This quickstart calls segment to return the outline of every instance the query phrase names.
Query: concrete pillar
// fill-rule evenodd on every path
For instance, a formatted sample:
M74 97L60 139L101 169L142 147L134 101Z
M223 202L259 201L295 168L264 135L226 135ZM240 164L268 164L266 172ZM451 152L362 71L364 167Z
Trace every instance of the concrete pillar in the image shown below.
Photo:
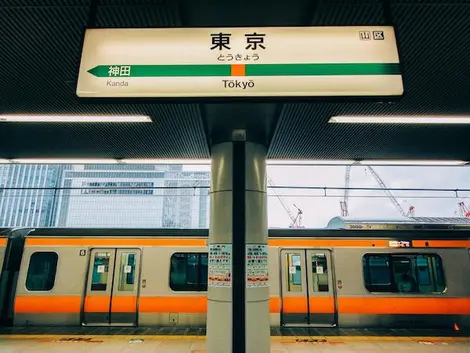
M267 219L266 166L266 148L262 145L244 141L243 137L238 141L224 142L212 146L210 231L209 229L209 274L207 328L207 353L270 353L269 287L267 279L267 242L268 238ZM262 255L266 250L266 262L246 262L246 256L257 252L258 256ZM224 262L216 261L221 258ZM263 281L263 272L266 276Z

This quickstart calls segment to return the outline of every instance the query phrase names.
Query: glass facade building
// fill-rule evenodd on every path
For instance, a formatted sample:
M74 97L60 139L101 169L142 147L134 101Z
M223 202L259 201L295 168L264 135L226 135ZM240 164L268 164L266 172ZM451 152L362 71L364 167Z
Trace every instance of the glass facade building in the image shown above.
M182 165L28 165L18 164L0 166L0 227L86 227L159 228L207 228L209 224L208 191L210 172L185 171Z
M61 181L64 170L69 167L65 165L35 165L18 164L14 165L2 165L0 172L0 227L49 227L55 225L56 210L58 205L58 192L57 188L61 186Z

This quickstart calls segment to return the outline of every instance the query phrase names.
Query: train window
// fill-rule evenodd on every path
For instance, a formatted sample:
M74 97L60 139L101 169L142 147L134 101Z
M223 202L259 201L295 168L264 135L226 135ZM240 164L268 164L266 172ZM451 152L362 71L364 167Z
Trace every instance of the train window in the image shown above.
M111 254L108 252L97 252L94 258L92 280L91 287L91 291L106 291L107 287L109 267L109 263Z
M445 285L442 267L442 260L437 254L381 254L379 255L365 255L363 258L363 268L365 285L366 289L372 292L389 292L412 293L428 293L441 292L445 289Z
M311 255L312 267L312 286L313 286L312 290L315 292L329 292L328 275L328 267L326 255L325 253L316 253Z
M171 258L170 281L170 288L175 291L207 291L208 267L208 253L174 253Z
M119 280L118 291L133 291L134 289L135 276L136 254L134 253L127 253L122 252L121 255L119 271Z
M54 285L56 274L57 267L58 257L57 253L53 252L34 252L31 256L27 274L26 285L27 290L32 291L48 291L52 289Z
M302 292L302 274L301 257L300 253L287 253L287 260L286 264L289 275L287 278L287 290L290 292Z

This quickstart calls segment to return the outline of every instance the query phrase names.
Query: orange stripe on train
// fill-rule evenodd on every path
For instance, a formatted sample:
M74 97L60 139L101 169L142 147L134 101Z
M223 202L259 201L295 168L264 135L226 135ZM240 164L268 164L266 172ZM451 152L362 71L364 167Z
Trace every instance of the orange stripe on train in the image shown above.
M470 298L404 298L392 297L382 298L338 297L338 313L343 314L451 314L470 315ZM15 313L79 313L81 308L81 296L18 296L15 302ZM207 298L202 296L166 297L162 296L156 297L142 297L138 301L139 313L166 313L170 312L189 313L207 313ZM270 313L279 313L282 307L283 313L307 313L307 299L303 297L287 297L282 299L282 304L279 297L270 297ZM320 297L318 298L311 298L309 303L310 313L334 313L334 297ZM90 312L109 312L109 297L87 297L85 303L85 311ZM113 312L134 312L136 297L113 297Z
M139 302L139 312L153 312L157 313L164 312L171 312L194 313L207 313L207 296L189 296L187 297L140 297Z
M45 246L71 246L75 245L84 246L152 246L156 245L163 246L206 246L206 239L172 239L166 238L150 239L128 238L113 238L109 239L103 238L94 239L86 238L28 238L26 241L26 245L30 246L34 245Z
M85 298L84 309L85 312L104 313L105 313L109 312L110 308L110 297L108 296L89 296Z
M32 296L28 297L24 296L17 296L15 303L15 313L79 313L81 309L81 296ZM165 313L169 312L192 313L207 313L207 296L161 297L149 297L143 296L138 299L139 312L146 313ZM110 301L108 296L101 297L86 297L84 307L85 312L108 312L110 307ZM113 297L112 307L112 312L134 312L137 302L137 297ZM280 310L280 298L276 297L270 297L270 311L277 314Z
M413 240L412 242L412 246L415 247L440 247L444 248L449 247L455 248L464 247L470 247L470 240Z
M15 313L80 313L82 297L78 296L16 296L14 308Z
M144 246L207 246L207 239L181 238L180 239L168 238L149 239L145 238L54 238L42 238L37 237L26 239L26 246L131 246L139 247ZM390 248L388 240L380 239L280 239L271 239L267 242L269 246L287 247L377 247ZM470 240L412 240L413 247L425 248L428 247L456 248L465 247L470 247ZM0 245L2 244L0 239Z
M114 296L112 299L112 311L114 312L125 313L131 313L136 311L137 305L137 297L133 296Z
M322 297L310 298L307 306L307 297L286 297L282 299L282 309L284 313L296 313L300 314L309 312L312 313L334 313L335 309L334 297Z
M348 314L453 314L470 315L470 298L395 298L391 297L383 298L340 298L338 300L338 309L339 313Z
M338 297L338 312L341 314L453 314L470 315L470 298L405 298L389 297L385 298L369 297ZM329 297L309 298L309 311L307 308L307 297L287 297L282 299L282 309L284 313L305 313L308 311L311 313L334 313L334 301L333 297Z

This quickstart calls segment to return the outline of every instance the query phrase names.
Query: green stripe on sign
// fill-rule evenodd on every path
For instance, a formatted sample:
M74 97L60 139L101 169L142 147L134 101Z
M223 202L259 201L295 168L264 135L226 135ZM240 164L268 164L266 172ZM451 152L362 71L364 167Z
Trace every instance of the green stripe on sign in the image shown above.
M110 66L101 65L95 67L87 72L98 77L177 77L200 76L230 76L231 70L229 65L108 65ZM123 74L121 68L130 67L130 75ZM116 67L121 70L119 74L113 74L111 70Z
M237 65L244 66L245 72L245 76L313 76L380 75L400 75L400 68L399 64L393 63L337 63L333 64L311 63L273 64L239 64L235 62L233 65ZM230 77L232 73L231 68L232 65L226 64L210 64L206 65L99 65L87 71L91 74L97 77L184 77Z
M400 74L400 68L399 64L392 64L386 63L382 64L378 63L364 63L358 64L346 63L344 64L262 64L258 65L254 64L250 64L246 65L246 76L315 76L354 75L393 75Z

